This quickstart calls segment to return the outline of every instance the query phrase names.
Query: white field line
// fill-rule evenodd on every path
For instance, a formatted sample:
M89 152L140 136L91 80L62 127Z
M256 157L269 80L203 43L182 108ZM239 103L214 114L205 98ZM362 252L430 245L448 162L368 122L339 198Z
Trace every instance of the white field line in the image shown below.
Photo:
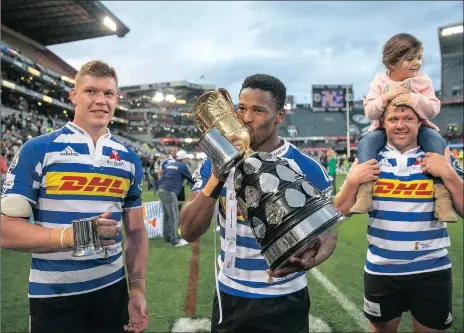
M308 270L335 299L346 311L355 321L364 333L369 331L369 324L362 311L359 310L354 303L353 303L330 281L316 268Z
M211 322L209 318L191 318L183 317L185 318L180 318L175 321L171 330L171 332L181 333L182 332L210 332ZM330 332L332 331L329 325L325 321L320 318L313 316L309 313L309 332Z

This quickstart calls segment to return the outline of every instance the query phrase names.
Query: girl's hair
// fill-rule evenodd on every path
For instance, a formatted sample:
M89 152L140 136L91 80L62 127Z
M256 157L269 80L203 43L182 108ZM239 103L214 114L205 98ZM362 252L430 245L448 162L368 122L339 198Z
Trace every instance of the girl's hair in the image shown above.
M423 48L423 44L415 37L409 34L405 33L400 33L390 38L385 44L383 48L382 55L383 53L382 61L386 68L390 70L390 65L394 65L398 63L398 61L403 61L418 54Z

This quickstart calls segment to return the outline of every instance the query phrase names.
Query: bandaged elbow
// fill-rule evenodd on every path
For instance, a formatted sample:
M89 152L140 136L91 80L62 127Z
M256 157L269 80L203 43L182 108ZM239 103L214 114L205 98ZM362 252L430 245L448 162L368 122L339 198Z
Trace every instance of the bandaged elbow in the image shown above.
M1 213L6 216L16 218L23 218L28 219L33 215L33 211L30 202L22 196L17 194L11 194L1 198Z

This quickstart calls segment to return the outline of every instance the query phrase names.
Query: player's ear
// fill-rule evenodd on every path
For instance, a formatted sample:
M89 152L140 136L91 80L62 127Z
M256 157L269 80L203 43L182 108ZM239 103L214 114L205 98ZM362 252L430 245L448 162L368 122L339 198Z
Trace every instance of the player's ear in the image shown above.
M76 97L76 92L75 88L72 88L69 93L69 100L73 103L71 104L75 105L77 104Z
M281 124L283 121L285 117L286 111L283 107L281 110L277 110L277 115L276 119L275 124Z

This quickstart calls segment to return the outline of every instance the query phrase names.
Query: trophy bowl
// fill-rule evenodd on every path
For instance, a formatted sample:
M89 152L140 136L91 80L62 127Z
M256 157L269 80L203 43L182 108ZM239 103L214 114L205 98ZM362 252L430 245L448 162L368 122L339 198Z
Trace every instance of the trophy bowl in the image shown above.
M210 129L215 128L225 137L228 139L234 138L239 144L239 150L244 151L248 150L250 146L250 136L248 131L241 120L239 119L235 110L230 96L227 90L223 88L216 89L218 90L206 92L195 101L193 108L193 117L197 127L204 136Z
M97 227L95 222L100 217L97 216L93 217L74 220L72 222L74 242L72 256L77 257L89 256L103 252L104 248L102 247L100 238L97 233Z
M346 218L333 206L330 194L322 193L305 178L298 169L287 160L265 152L255 152L240 162L236 167L234 178L234 184L239 209L254 235L261 248L261 253L267 262L271 270L285 267L291 257L298 257L322 235L338 227Z

